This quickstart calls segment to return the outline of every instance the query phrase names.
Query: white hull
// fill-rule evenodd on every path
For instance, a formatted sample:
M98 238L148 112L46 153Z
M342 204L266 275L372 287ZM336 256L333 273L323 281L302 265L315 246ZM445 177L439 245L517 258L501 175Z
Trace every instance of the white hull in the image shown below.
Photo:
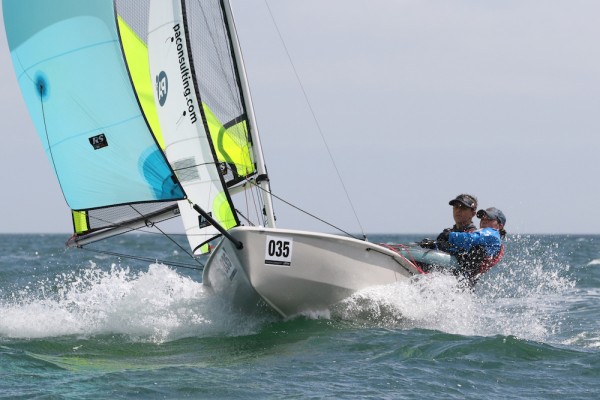
M259 306L263 301L284 317L288 317L304 312L325 310L357 291L372 286L388 284L407 279L422 272L401 255L387 248L371 243L349 238L312 232L278 229L247 227L238 227L230 230L231 235L243 243L243 248L239 250L227 238L221 241L207 262L203 275L203 283L228 300L236 308L243 311L251 311Z

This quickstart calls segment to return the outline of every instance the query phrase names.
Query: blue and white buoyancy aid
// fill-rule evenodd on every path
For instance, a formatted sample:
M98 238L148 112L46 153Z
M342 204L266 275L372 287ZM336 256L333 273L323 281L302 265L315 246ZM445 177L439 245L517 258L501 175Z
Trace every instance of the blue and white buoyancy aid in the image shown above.
M448 240L450 246L449 251L453 254L467 254L477 247L483 249L485 253L484 257L479 266L478 271L472 271L480 274L485 272L499 262L504 253L504 248L500 234L498 230L491 228L486 228L471 232L450 232Z

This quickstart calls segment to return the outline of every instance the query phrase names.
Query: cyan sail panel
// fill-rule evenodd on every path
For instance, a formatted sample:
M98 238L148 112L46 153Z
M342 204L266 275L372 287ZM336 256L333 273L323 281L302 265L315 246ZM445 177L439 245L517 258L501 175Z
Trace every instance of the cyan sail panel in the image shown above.
M68 205L75 210L95 208L118 204L182 199L185 195L151 133L139 105L124 61L118 35L115 11L111 0L82 1L78 0L3 0L3 11L9 44L18 81L35 126L56 173Z

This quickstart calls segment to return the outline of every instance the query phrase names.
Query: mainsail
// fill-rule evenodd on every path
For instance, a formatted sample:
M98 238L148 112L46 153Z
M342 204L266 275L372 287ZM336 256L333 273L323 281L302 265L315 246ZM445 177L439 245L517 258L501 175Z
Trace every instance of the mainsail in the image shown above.
M119 233L148 222L148 214L153 222L177 215L176 200L185 199L185 193L153 135L130 76L123 53L112 0L81 1L77 0L3 0L3 11L6 31L17 79L33 121L54 169L67 203L73 211L76 240L110 230Z
M191 202L204 210L224 228L228 229L239 225L240 221L231 196L235 188L257 179L262 165L262 159L254 155L260 150L253 142L249 112L245 100L232 40L231 27L226 14L226 5L219 1L186 2L179 0L151 0L150 8L148 43L151 74L155 82L155 102L165 141L165 152ZM189 205L180 203L180 208L189 242L195 253L207 252L207 242L213 239L219 232L205 220Z

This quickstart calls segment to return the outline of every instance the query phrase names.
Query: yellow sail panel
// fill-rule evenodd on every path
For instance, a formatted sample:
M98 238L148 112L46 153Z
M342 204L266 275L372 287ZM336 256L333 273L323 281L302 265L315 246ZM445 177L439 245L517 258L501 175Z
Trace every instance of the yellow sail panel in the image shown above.
M251 155L251 151L248 139L247 122L244 120L226 129L206 104L203 104L207 122L215 151L216 152L218 161L235 165L237 170L238 175L243 177L255 172L255 166Z
M145 116L156 139L162 149L165 149L163 137L154 100L153 87L150 71L147 46L137 35L121 17L118 17L120 35L129 71L139 100Z
M220 193L214 198L212 206L213 214L213 218L222 225L225 229L229 229L238 225L236 220L230 204L225 194L226 193ZM195 250L195 254L206 254L210 251L210 247L208 243L204 243Z
M86 211L78 211L72 210L72 216L74 229L75 233L79 234L85 232L89 230L89 225L88 216Z
M237 226L237 222L230 204L225 194L226 193L219 193L213 201L213 216L221 225L227 229Z

